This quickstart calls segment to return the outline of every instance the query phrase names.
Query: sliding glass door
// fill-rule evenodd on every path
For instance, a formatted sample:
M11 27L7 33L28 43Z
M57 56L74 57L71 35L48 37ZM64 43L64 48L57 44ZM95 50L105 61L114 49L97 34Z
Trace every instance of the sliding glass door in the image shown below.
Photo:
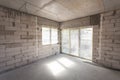
M70 32L70 48L71 46L70 51L71 56L72 55L79 56L79 29L71 29Z
M93 32L92 27L88 27L86 28L79 28L73 29L75 28L68 29L64 29L63 28L61 37L62 39L62 52L65 53L76 56L87 59L92 60L92 30Z
M92 60L92 28L82 28L84 29L80 29L80 57L87 59Z
M61 38L62 44L61 43L62 47L62 52L68 54L70 54L70 47L69 49L70 46L69 41L70 43L69 30L70 29L63 29L62 32L61 37L62 35L62 40Z

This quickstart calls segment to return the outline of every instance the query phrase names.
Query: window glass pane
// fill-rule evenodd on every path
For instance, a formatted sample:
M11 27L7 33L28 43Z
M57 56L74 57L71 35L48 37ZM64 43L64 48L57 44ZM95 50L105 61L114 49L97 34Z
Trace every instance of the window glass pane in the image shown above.
M56 29L51 29L51 44L55 44L58 43L58 30Z
M71 39L71 47L70 51L71 49L71 54L77 56L79 56L79 51L78 53L79 49L79 41L78 43L79 39L78 36L79 38L78 34L79 36L79 30L77 29L71 29L70 35Z
M42 27L42 44L45 45L50 44L50 28Z
M93 33L92 28L83 28L85 29L80 29L80 57L81 57L92 60L92 31Z
M65 53L69 53L69 29L63 29L62 32L62 52Z

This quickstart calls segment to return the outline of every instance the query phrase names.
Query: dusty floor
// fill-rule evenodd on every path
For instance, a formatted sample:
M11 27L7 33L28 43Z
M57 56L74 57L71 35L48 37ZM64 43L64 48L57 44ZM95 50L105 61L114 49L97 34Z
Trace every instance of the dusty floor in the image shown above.
M82 62L80 59L65 55L61 54L61 55L52 56L48 58L42 59L39 61L35 63L25 66L3 74L0 74L0 80L120 80L120 71L116 71L104 68L97 66Z

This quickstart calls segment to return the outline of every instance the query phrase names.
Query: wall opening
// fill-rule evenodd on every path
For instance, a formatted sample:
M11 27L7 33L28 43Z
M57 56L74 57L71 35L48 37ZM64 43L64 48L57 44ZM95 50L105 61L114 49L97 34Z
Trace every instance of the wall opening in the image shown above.
M79 57L87 59L92 60L92 46L93 42L92 44L93 32L93 28L90 26L83 28L76 28L62 29L61 35L62 33L61 37L62 41L61 40L62 45L61 43L62 51L60 52L67 54L73 55Z
M61 34L63 35L61 35L62 37L61 41L62 39L62 45L61 43L62 47L61 45L62 49L62 52L68 54L70 54L70 48L69 50L70 46L70 42L69 44L70 40L69 33L70 35L69 30L70 29L63 29Z
M84 29L80 29L80 57L87 59L92 60L92 41L93 33L93 29L91 28L82 28Z
M58 44L58 29L57 28L53 28L48 26L47 27L43 26L42 29L42 45L47 45L54 44Z

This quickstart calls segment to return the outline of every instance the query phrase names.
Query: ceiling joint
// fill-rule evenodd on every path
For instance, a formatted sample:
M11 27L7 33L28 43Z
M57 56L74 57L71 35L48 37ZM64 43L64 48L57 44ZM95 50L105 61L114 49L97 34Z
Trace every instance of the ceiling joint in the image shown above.
M26 3L27 3L26 1L18 10L21 10L25 5L26 7Z
M41 8L42 9L51 4L56 0L51 0L51 1L43 5Z

